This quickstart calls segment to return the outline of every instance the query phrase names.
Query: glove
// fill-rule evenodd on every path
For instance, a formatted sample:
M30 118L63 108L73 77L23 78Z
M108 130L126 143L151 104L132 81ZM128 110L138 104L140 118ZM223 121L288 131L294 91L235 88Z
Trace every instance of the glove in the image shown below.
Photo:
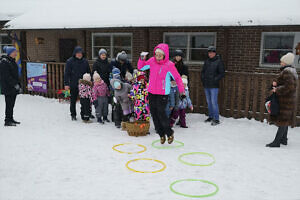
M145 60L146 56L150 53L146 52L141 52L140 56L141 58L141 60Z
M15 85L14 88L17 89L15 90L19 92L20 91L20 87L19 84Z

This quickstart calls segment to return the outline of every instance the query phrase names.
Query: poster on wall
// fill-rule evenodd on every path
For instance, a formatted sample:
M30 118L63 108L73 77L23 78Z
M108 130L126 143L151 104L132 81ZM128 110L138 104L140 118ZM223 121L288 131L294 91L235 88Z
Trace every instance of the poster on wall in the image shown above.
M47 93L47 64L43 63L30 63L30 62L26 64L27 70L27 83L28 91L39 92L43 93Z

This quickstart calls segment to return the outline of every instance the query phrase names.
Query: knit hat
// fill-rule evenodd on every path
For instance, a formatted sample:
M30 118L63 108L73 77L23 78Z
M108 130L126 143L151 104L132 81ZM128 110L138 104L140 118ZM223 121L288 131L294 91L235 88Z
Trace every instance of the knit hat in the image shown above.
M96 70L93 75L93 79L96 83L97 82L101 81L101 77L100 76L97 72Z
M209 46L208 48L208 52L216 52L216 47L213 46Z
M117 58L118 61L126 61L127 59L127 55L125 51L121 51L123 52L118 53Z
M113 75L119 75L120 73L120 72L119 68L118 68L114 66L112 72Z
M131 81L133 78L132 74L130 72L126 72L125 76L126 80Z
M188 78L187 80L186 76L182 76L182 80L183 84L188 84Z
M165 52L161 49L157 48L155 51L155 53L161 53L161 54L165 55Z
M280 61L283 62L288 65L292 65L294 63L295 55L294 54L289 52L290 53L288 53L281 57Z
M79 46L77 46L74 48L73 55L75 55L77 53L83 53L83 49Z
M9 55L15 51L17 51L17 49L13 46L4 46L3 49L6 54Z
M105 49L101 48L99 51L99 54L97 55L106 54L107 56L107 51Z
M178 49L176 50L175 51L174 57L175 56L179 56L184 57L184 54L182 50Z
M83 80L87 81L91 81L91 75L89 73L85 73L83 76Z

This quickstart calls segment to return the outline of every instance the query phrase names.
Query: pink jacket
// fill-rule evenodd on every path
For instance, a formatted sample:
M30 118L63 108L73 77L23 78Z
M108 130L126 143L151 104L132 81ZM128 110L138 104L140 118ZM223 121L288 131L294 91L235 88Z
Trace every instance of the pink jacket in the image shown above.
M139 59L138 64L138 69L144 71L150 69L149 85L148 90L151 94L165 95L169 95L171 86L171 76L176 82L180 93L184 93L184 88L181 77L180 76L173 62L169 61L169 48L167 44L161 43L154 48L154 56L155 56L155 50L158 48L164 51L165 55L165 59L158 62L157 62L155 58L156 57L152 57L148 60L147 61Z
M110 96L110 93L106 84L102 79L101 82L96 82L93 87L92 90L92 101L98 100L96 99L101 96L101 97Z

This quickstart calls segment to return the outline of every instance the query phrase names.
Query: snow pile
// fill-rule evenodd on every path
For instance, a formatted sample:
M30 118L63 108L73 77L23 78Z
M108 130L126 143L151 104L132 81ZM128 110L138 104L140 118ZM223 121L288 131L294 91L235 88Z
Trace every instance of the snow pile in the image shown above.
M52 29L75 28L92 28L115 27L139 27L184 26L234 26L273 25L300 25L300 14L299 9L300 5L300 1L296 0L291 0L287 2L278 1L242 0L230 0L226 1L222 0L208 1L190 0L183 2L175 2L172 0L155 0L151 1L143 0L137 0L123 1L119 0L111 1L88 0L83 2L79 0L55 0L48 1L25 12L25 14L7 23L9 29Z
M175 139L184 142L184 148L163 150L152 148L151 143L158 138L151 126L151 135L143 137L129 137L127 133L115 128L111 123L102 125L96 123L85 124L80 121L72 122L69 115L69 105L57 103L57 100L34 96L20 95L17 99L15 111L15 117L22 122L21 126L9 128L0 125L0 199L11 200L94 200L98 199L113 200L143 200L166 199L178 200L189 199L170 192L169 185L177 179L194 178L209 180L217 184L220 189L216 196L206 199L239 200L251 200L255 199L272 200L297 200L300 196L300 172L299 168L300 158L300 128L289 129L289 145L276 149L267 148L263 146L272 140L276 131L276 127L252 120L221 118L222 124L214 127L204 123L205 116L198 114L187 114L187 121L190 128L186 129L175 128ZM125 167L126 162L136 158L153 158L163 161L167 167L163 172L152 174L143 174L132 172ZM182 164L177 160L180 154L197 151L211 153L215 158L217 163L208 167L193 167ZM196 194L212 192L214 188L200 183L181 183L173 187L181 192ZM111 148L115 145L127 142L144 145L147 149L144 153L131 155L118 153ZM157 170L161 168L161 164L148 161L140 161L129 164L135 170ZM198 155L183 157L186 162L203 163L208 163L212 160ZM141 151L143 148L132 145L117 147L122 151ZM4 97L0 96L0 111L2 118L4 111Z

